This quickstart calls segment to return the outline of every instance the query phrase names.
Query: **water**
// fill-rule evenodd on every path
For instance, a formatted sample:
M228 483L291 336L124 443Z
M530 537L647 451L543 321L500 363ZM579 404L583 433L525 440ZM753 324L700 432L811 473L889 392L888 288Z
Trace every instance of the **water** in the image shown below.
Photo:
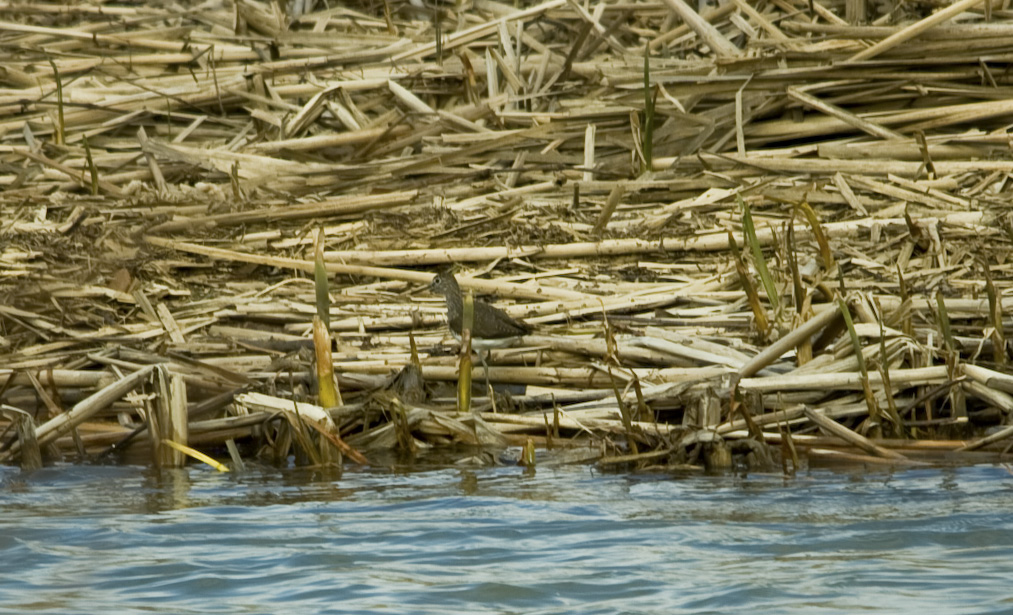
M1013 477L1005 468L988 466L875 473L819 470L791 479L767 475L691 476L604 474L585 466L538 470L533 476L516 467L474 470L446 469L401 473L378 470L347 471L341 477L294 470L260 470L226 476L198 466L159 474L146 468L61 466L30 473L0 467L0 613L264 613L544 614L803 613L1013 613Z

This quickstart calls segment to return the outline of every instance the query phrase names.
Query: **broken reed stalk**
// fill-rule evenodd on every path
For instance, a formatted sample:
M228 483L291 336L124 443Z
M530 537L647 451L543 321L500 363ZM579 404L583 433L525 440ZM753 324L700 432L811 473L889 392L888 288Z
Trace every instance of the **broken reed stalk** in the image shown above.
M343 404L333 368L332 348L332 340L330 332L330 301L328 276L323 257L324 251L324 234L322 229L318 229L315 238L314 280L316 303L316 313L313 318L313 337L318 393L321 405L325 407L335 407Z
M85 151L87 166L91 180L90 185L91 194L95 196L99 194L99 174L94 162L91 149L86 136L82 140Z
M959 355L953 334L950 319L941 290L936 291L936 309L935 313L939 330L942 335L944 346L944 356L951 375L954 380L958 379L959 361ZM952 405L952 410L955 417L961 418L966 416L965 399L959 387L952 387L949 392L949 398Z
M318 315L313 316L313 340L318 392L321 405L326 407L342 406L341 394L337 384L333 366L333 361L331 349L332 342L331 335Z
M75 405L70 411L59 415L36 428L36 435L39 447L45 447L62 435L69 432L101 410L105 408L134 388L147 380L155 368L151 366L139 370L112 383ZM14 443L3 456L3 460L12 459L20 450L21 443Z
M308 458L313 465L340 465L342 453L347 453L359 463L363 457L356 451L349 451L349 447L339 437L336 424L328 411L321 407L313 404L282 399L259 393L244 393L236 396L236 403L252 411L268 411L282 416L288 429L276 444L278 451L282 453L287 452L289 436L299 446L298 450ZM314 439L312 434L320 432L330 434Z
M821 429L830 435L835 436L875 456L897 460L908 460L905 456L895 451L878 446L866 438L848 429L842 425L818 412L807 407L803 410L807 418Z
M728 232L728 237L737 274L753 313L756 330L761 336L765 336L771 327L765 310L761 302L760 297L744 259L732 234Z
M43 464L42 454L38 444L35 423L30 414L20 409L0 404L0 415L13 422L16 427L17 441L20 446L20 465L23 470L32 470L41 468Z
M985 280L985 288L989 304L989 313L988 317L990 328L989 335L993 345L993 359L998 365L1002 366L1006 364L1007 360L1006 342L1002 318L1003 314L1001 297L996 288L992 278L989 266L981 261L981 267Z
M328 274L324 260L325 236L322 228L318 228L315 236L314 265L314 280L316 292L316 313L322 322L325 330L330 331L330 302Z
M623 424L626 431L627 444L632 454L637 455L639 452L636 435L634 434L632 425L633 421L628 405L624 402L612 372L612 367L609 366L608 372L612 382L612 386Z
M882 319L879 319L880 333L880 354L878 368L883 384L883 388L887 402L887 415L889 419L891 430L897 437L904 437L904 423L898 411L895 399L893 395L893 387L889 375L889 357L886 345L886 334ZM880 307L879 312L883 312Z
M844 298L838 295L837 299L851 342L852 350L856 360L861 378L863 395L868 408L870 421L879 430L881 420L879 407L874 395L872 389L861 343L855 328L849 308ZM886 361L885 355L882 360Z
M655 120L655 107L656 93L651 85L650 54L645 51L644 58L643 81L644 107L644 116L642 132L642 148L643 171L650 171L653 167L654 126Z
M306 424L313 428L322 437L328 441L344 455L346 455L356 463L362 465L368 465L369 461L365 456L342 440L338 434L327 426L317 421L307 421Z
M287 422L287 433L298 446L297 452L305 456L307 461L300 465L323 466L326 458L321 448L317 446L312 437L311 429L295 405L292 411L283 412L282 416Z
M828 273L833 271L835 267L833 252L831 248L826 234L817 214L807 202L803 201L798 203L797 207L803 214L810 227L819 247L824 269Z
M521 458L518 464L533 470L536 465L536 449L534 439L529 437L526 440L522 450Z
M52 58L48 58L49 63L53 70L57 99L57 119L55 123L54 140L56 145L64 145L66 142L65 132L66 126L64 110L64 96L62 80L56 64Z
M186 385L182 376L178 374L170 374L166 366L158 365L154 372L154 385L156 392L152 407L148 409L148 432L152 440L155 466L167 468L181 467L184 462L184 452L178 448L164 444L170 442L185 448L188 443L188 420L186 397Z
M471 397L473 372L471 355L472 347L472 332L474 324L474 295L472 291L468 291L463 297L462 321L461 339L457 378L457 412L462 413L467 413L471 411ZM489 378L488 367L483 359L485 377Z
M229 468L211 457L197 450L179 443L170 439L163 439L160 443L171 450L179 453L181 457L185 455L208 465L222 473L229 472Z
M786 352L814 336L842 316L841 306L840 302L833 302L829 309L824 310L772 344L755 356L738 371L739 375L744 378L752 376L762 369L775 361Z
M601 214L592 231L593 235L600 236L619 203L625 190L625 186L622 182L618 182L611 190L603 208Z

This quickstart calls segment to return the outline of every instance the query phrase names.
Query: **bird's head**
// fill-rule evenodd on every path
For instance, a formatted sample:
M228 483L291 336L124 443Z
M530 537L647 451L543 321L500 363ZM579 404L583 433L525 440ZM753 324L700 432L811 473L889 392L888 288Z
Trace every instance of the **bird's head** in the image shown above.
M433 278L428 288L433 292L444 295L459 293L459 286L451 270L449 269L440 269Z

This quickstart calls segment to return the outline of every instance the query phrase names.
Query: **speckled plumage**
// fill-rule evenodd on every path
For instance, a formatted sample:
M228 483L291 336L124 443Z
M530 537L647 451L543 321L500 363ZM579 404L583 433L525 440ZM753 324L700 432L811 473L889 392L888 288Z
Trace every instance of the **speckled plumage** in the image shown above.
M506 345L514 339L530 332L530 326L512 318L497 307L476 299L474 303L474 321L471 333L474 346L492 347ZM436 274L429 287L432 291L443 295L446 300L449 327L456 336L461 336L463 314L463 299L458 282L450 271L444 270Z

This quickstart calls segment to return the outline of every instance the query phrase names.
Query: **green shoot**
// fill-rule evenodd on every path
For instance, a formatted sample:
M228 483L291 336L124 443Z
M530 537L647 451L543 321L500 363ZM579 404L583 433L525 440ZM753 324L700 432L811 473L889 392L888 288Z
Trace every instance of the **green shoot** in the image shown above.
M54 136L56 144L61 145L65 143L65 127L64 104L62 81L57 67L54 61L50 57L49 61L54 73L54 78L56 86L58 119L56 129Z
M774 310L775 320L781 313L780 297L766 264L762 249L757 237L749 206L745 202L737 193L737 199L742 210L742 224L745 241L750 247L754 262L770 304Z

